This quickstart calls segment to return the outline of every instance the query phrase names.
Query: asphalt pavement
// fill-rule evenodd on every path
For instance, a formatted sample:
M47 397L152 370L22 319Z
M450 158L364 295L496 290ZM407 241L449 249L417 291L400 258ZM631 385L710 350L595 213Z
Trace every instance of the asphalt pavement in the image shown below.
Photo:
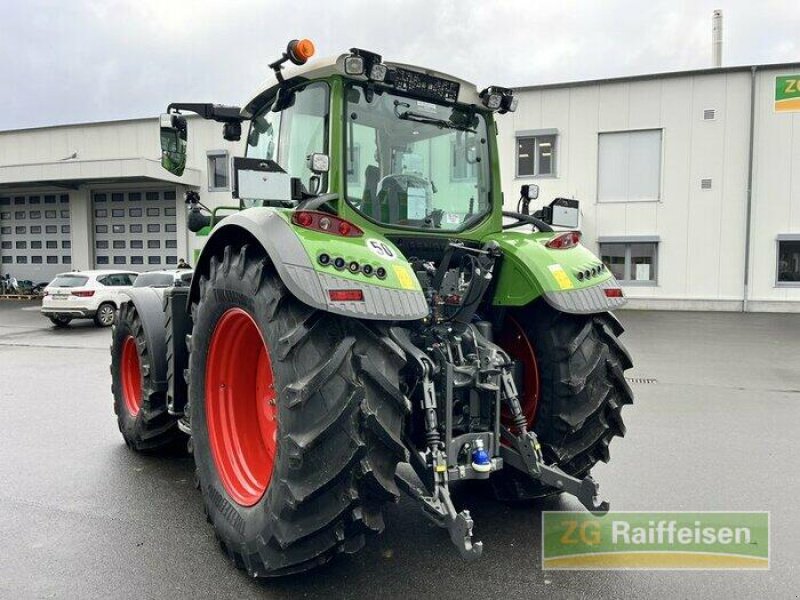
M224 558L204 517L199 494L194 488L191 457L155 458L134 454L123 445L112 409L109 368L109 330L98 329L88 320L59 331L37 313L37 304L0 301L0 597L5 598L463 598L797 598L800 591L800 519L797 509L800 492L796 449L800 417L800 315L648 312L624 311L618 314L628 330L624 338L637 366L626 374L644 383L632 383L637 402L623 411L629 434L611 444L611 463L598 466L594 473L613 509L642 511L771 510L771 569L767 571L545 571L541 570L540 510L579 509L577 502L568 498L548 499L521 509L495 503L478 489L463 490L458 501L473 511L476 537L484 542L484 556L479 562L462 562L445 532L431 525L411 501L404 499L388 509L385 534L371 540L363 551L300 577L262 581L251 580Z

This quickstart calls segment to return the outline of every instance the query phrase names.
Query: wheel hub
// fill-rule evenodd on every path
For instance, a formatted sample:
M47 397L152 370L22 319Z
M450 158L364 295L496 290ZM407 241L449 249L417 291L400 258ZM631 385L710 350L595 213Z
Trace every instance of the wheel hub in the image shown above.
M121 376L122 392L126 408L130 415L135 417L141 408L142 400L142 379L141 370L136 341L133 336L128 336L123 344L121 371Z
M241 308L232 308L225 312L218 322L212 336L206 365L205 404L210 448L217 471L223 486L234 501L243 506L252 506L260 500L268 488L274 465L277 447L277 412L273 373L269 353L260 330L251 316Z
M100 319L103 324L108 325L113 322L114 315L114 311L111 307L107 306L103 306L100 310Z

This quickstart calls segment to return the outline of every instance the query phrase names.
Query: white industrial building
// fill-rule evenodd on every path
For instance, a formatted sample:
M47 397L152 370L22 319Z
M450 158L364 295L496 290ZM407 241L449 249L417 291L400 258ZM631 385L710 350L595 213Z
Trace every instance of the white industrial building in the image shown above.
M776 107L776 86L795 76L800 87L800 64L724 68L518 88L519 110L497 117L506 209L515 209L521 183L537 183L541 189L539 205L559 196L581 200L583 241L601 256L622 282L632 307L715 310L800 311L800 105L800 101ZM243 143L224 142L220 124L192 118L186 171L179 180L160 168L157 118L0 132L0 272L39 282L63 270L115 267L144 270L174 265L180 257L192 261L199 242L185 230L184 189L199 189L203 202L210 207L230 205L230 157L243 154Z
M537 182L544 200L559 196L581 200L583 241L600 255L622 282L633 307L714 310L800 311L800 106L788 102L776 107L776 85L800 80L800 63L751 67L723 68L520 88L518 112L499 119L501 157L507 206L518 196L519 184Z

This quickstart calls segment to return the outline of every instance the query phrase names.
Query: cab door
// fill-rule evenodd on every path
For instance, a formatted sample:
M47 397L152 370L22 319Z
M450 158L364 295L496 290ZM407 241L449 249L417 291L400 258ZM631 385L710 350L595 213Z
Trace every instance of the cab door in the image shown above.
M308 158L313 153L328 154L330 87L327 82L320 81L294 88L291 93L287 106L277 111L272 110L276 103L275 99L268 101L254 119L251 125L246 152L247 158L266 159L274 161L293 178L298 178L306 192L321 193L328 191L328 174L315 175L309 167ZM281 94L281 98L286 98L286 94Z

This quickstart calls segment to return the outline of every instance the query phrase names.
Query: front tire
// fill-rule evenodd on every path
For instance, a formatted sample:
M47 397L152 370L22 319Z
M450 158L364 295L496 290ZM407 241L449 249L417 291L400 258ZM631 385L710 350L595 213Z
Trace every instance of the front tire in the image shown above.
M609 444L615 436L623 437L626 431L621 414L622 407L633 402L633 394L624 377L624 371L632 367L630 355L618 339L625 329L611 313L580 315L562 313L540 301L523 309L509 313L497 341L516 360L522 363L525 374L520 398L524 413L542 445L543 455L548 464L556 464L567 473L580 478L586 475L598 461L609 462ZM496 498L506 501L521 501L558 493L555 489L545 485L510 466L491 477Z
M112 391L119 428L127 445L136 451L154 452L179 448L185 444L186 436L177 428L177 417L168 413L165 383L154 378L156 357L151 354L140 315L132 302L126 302L120 307L118 319L112 330L111 359Z
M363 546L366 534L383 530L382 506L400 496L393 478L399 461L407 459L401 440L403 423L408 407L396 381L404 359L386 338L357 321L318 311L300 303L286 290L261 250L227 246L222 257L211 258L209 273L201 276L199 301L194 310L194 328L191 341L189 388L192 440L197 471L206 511L223 548L235 565L253 576L277 576L304 571L327 562L339 552L353 553Z

